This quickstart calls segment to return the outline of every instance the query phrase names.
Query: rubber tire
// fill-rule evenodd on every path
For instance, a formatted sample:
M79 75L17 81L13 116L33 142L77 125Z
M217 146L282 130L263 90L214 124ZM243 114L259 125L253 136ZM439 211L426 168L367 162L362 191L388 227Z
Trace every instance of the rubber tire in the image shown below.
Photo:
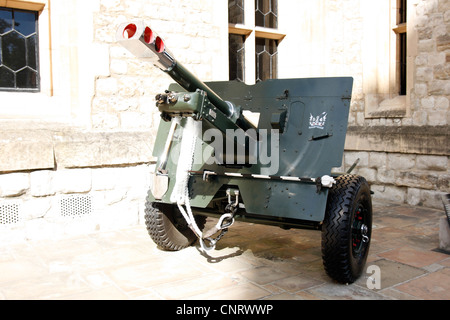
M180 211L176 205L152 202L147 201L145 211L145 222L147 230L151 238L157 245L159 249L166 251L179 251L192 245L197 239L196 235L194 233L188 226ZM200 216L195 217L198 226L201 230L204 226L206 221L206 217Z
M346 174L336 178L336 183L329 191L325 216L322 227L322 257L325 270L328 275L338 282L346 284L355 282L361 275L366 262L369 251L372 227L372 206L370 188L365 178L355 175ZM364 208L364 220L368 230L367 235L370 239L364 246L360 253L355 256L352 245L352 227L354 223L355 215L359 208Z

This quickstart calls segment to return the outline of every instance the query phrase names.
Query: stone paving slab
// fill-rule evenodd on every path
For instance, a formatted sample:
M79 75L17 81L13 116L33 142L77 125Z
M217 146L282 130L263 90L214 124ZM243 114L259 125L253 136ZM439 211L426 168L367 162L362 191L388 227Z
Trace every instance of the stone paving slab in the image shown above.
M33 241L0 245L0 300L31 299L90 300L94 299L129 300L335 300L420 300L436 299L450 300L450 255L439 251L439 221L444 211L374 201L374 225L371 249L366 267L368 272L352 285L337 284L326 275L323 269L321 255L321 235L319 231L307 230L285 230L275 227L236 222L214 251L205 254L194 246L178 252L164 252L159 250L150 239L143 224L107 232L98 232L76 237L51 240ZM380 288L370 286L375 275L371 266L380 270Z

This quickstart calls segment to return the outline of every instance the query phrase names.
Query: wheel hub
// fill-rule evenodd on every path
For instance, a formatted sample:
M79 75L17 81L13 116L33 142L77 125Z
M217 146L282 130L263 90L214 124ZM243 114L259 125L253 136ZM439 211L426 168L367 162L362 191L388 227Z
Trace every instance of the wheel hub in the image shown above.
M369 237L367 236L368 232L368 228L367 225L363 224L361 226L361 230L362 240L365 244L366 243L369 241Z
M364 208L360 208L356 211L352 228L352 251L354 256L356 256L363 253L368 244L370 240L369 236L369 228L365 220L365 213Z

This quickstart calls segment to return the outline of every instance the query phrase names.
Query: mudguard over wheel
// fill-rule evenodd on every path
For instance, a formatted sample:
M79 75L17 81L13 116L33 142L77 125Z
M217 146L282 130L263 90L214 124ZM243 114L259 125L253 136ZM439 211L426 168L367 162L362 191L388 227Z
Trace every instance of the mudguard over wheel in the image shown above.
M366 180L361 176L346 174L336 178L336 184L329 191L326 212L322 227L322 255L324 267L327 274L335 280L341 283L352 283L357 280L363 271L367 258L370 244L372 225L372 208L370 188Z
M153 241L157 244L160 249L168 251L178 251L190 246L195 242L197 238L193 232L188 226L177 206L169 204L157 203L147 201L145 211L145 221L148 232ZM207 218L199 216L195 217L199 228L203 228L203 227Z

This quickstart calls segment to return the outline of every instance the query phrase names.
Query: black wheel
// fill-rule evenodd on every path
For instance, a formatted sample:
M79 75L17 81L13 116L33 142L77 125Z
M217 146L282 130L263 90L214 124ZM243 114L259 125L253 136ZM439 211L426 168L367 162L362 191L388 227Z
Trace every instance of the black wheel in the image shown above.
M153 241L157 244L160 249L168 251L177 251L190 246L195 242L197 238L192 230L188 226L177 206L169 204L157 203L147 201L145 211L145 221L148 232ZM206 222L206 218L201 216L196 216L195 218L198 226L201 230Z
M336 178L336 184L329 191L325 216L322 227L322 255L324 267L327 274L335 280L341 283L352 283L357 280L363 271L367 258L370 245L372 226L372 206L370 188L366 180L361 176L345 174Z

